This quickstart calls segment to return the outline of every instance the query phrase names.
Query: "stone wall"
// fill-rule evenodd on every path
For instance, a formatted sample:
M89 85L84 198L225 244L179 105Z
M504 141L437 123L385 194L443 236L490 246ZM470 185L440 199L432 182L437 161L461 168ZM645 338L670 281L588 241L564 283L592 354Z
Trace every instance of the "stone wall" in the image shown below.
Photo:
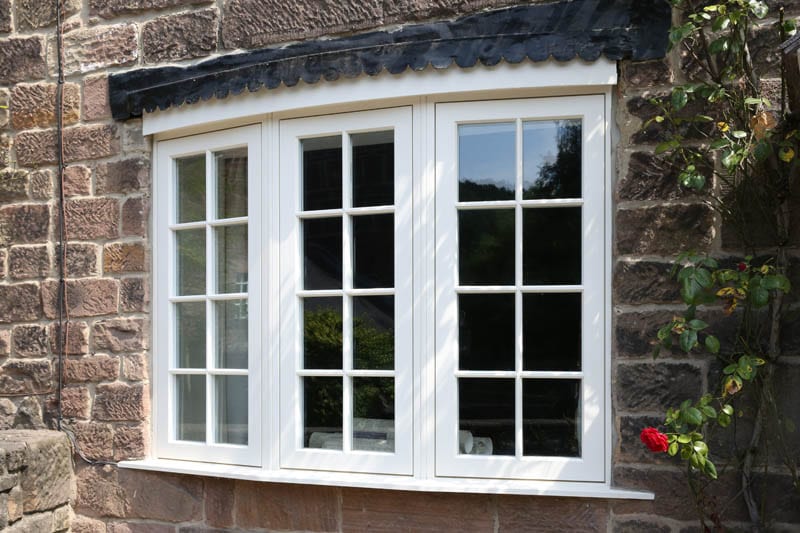
M688 246L724 257L731 241L701 199L676 188L673 170L652 156L659 129L639 130L653 112L645 98L668 92L670 83L683 79L675 53L665 60L622 64L614 105L619 136L616 152L613 382L614 484L656 492L655 502L637 502L502 496L435 494L257 483L120 470L114 466L90 466L78 459L75 532L185 532L242 529L337 531L350 530L395 531L399 529L514 531L694 531L696 520L680 465L643 450L637 435L643 425L657 423L665 405L699 394L708 386L709 361L674 353L653 361L648 344L656 324L671 317L678 301L677 285L667 280L673 256ZM169 63L181 64L230 51L343 32L444 17L518 2L511 0L293 0L63 0L68 14L64 26L65 88L64 137L69 327L67 331L62 412L82 451L89 459L113 461L144 456L149 446L149 274L150 140L142 137L140 120L112 122L107 101L107 75L111 72ZM55 414L57 315L57 185L55 181L55 15L52 0L0 0L0 105L0 166L0 428L50 428ZM784 349L787 356L781 372L785 401L798 425L800 365L800 335L789 332ZM788 528L800 522L800 507L791 501L786 476L775 474L766 485L775 495L768 500L768 517ZM724 489L732 498L732 521L747 520L737 496L737 480L725 473ZM775 60L767 38L756 58ZM771 2L788 6L792 15L800 15L800 2ZM800 267L792 274L800 287Z

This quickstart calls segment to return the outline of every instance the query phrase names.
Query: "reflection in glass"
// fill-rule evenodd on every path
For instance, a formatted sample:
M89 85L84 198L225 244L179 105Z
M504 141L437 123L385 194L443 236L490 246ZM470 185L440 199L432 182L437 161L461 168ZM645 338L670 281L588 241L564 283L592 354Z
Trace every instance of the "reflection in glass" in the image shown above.
M459 453L485 455L515 455L515 449L515 380L511 379L458 378L459 398Z
M303 377L304 447L342 450L343 418L343 405L342 378L338 377Z
M581 455L580 442L580 380L531 379L523 381L523 455L530 455L577 457Z
M574 119L557 121L528 121L523 123L523 199L570 198L581 198L581 120Z
M394 368L394 296L368 296L366 297L353 297L353 311L354 319L353 326L354 348L353 360L355 369L373 369L390 370Z
M581 367L581 293L567 293L565 294L523 294L523 370L579 371Z
M247 225L232 225L214 228L216 237L217 275L217 293L247 293L248 257L248 229Z
M515 195L516 173L516 127L514 122L509 123L463 124L458 126L458 149L459 201L513 200Z
M353 378L353 410L354 416L352 449L360 450L390 452L394 452L394 378Z
M394 131L382 131L357 134L351 135L352 152L353 196L353 207L389 205L394 204Z
M305 369L342 369L343 333L342 299L338 297L329 297L325 298L303 298L303 323L304 339L303 352Z
M180 230L176 232L177 274L177 295L189 295L204 294L206 289L205 253L205 229Z
M394 286L394 219L392 213L383 215L370 215L356 216L352 218L352 226L354 245L354 275L353 284L355 288L390 288Z
M221 219L247 216L247 148L239 148L215 153L217 185L217 217Z
M341 218L331 218L309 219L302 221L303 231L304 284L305 290L334 289L342 289L342 223Z
M176 193L177 207L176 222L180 223L189 222L206 220L206 197L205 182L206 178L205 165L205 154L198 155L174 160L177 179Z
M247 300L228 300L215 302L215 308L217 328L217 338L216 363L218 368L227 368L246 369L248 365L248 335Z
M308 139L301 141L303 157L303 210L309 210L333 209L342 207L342 151L341 136L336 136Z
M460 210L458 214L459 226L459 285L514 285L515 235L515 216L514 209L482 209L480 210Z
M204 368L206 364L206 302L175 303L175 320L178 363L178 368Z
M523 283L527 285L554 284L580 284L582 259L581 254L582 241L581 236L581 207L554 207L552 208L523 208Z
M217 425L215 433L215 440L220 443L246 445L248 441L248 376L215 376L217 403Z
M515 352L514 348L515 330L515 294L460 294L458 298L459 314L459 370L515 370Z
M206 377L201 375L176 375L175 379L176 409L176 440L206 442Z

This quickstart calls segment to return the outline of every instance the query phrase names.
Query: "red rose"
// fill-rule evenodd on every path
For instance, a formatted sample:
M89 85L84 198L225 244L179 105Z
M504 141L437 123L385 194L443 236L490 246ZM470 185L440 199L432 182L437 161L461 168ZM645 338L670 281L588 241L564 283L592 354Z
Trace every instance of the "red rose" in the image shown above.
M743 262L741 262L737 264L738 271L743 272L747 269L747 265Z
M668 436L660 432L656 428L650 427L642 429L640 436L641 441L647 446L650 451L655 452L666 452L668 449Z

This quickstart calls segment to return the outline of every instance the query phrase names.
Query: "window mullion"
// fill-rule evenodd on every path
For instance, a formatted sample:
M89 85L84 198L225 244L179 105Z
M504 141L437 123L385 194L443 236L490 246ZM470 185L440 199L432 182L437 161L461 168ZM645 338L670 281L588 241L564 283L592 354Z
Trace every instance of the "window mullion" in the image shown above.
M353 385L350 373L353 367L353 342L352 297L348 292L353 289L352 217L346 210L352 207L352 169L350 137L345 131L342 135L342 222L343 226L342 231L342 256L343 260L342 279L343 294L342 307L343 342L342 346L343 354L342 364L343 372L343 396L342 411L343 450L346 454L352 450L352 414L353 410L352 401L353 396L352 391Z
M523 190L522 123L520 119L515 120L515 162L516 170L515 193L515 226L514 233L515 261L515 368L516 375L515 380L515 456L519 458L522 456L523 439L522 412L522 382L521 373L523 369L523 340L522 293L521 289L523 284L522 267L523 250L522 227L522 207L521 203Z
M215 390L213 379L208 370L213 368L214 352L216 345L216 322L214 318L214 303L208 296L214 293L214 281L216 277L216 262L214 261L216 250L213 227L208 223L215 218L216 195L215 178L213 164L213 151L206 150L206 221L205 225L206 241L206 359L205 367L206 371L206 444L213 443L213 430L215 422L214 398Z

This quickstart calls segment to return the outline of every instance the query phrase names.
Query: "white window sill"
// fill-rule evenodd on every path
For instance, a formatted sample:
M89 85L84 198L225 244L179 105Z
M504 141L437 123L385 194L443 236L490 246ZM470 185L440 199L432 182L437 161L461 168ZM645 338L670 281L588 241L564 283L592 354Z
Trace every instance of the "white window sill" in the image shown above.
M162 459L147 459L134 461L123 461L118 464L121 468L191 475L195 475L255 481L399 490L436 492L501 494L613 499L654 500L654 493L614 488L604 483L572 482L523 481L513 480L454 478L416 479L412 477L362 474L347 474L331 472L293 470L271 471L259 468Z

